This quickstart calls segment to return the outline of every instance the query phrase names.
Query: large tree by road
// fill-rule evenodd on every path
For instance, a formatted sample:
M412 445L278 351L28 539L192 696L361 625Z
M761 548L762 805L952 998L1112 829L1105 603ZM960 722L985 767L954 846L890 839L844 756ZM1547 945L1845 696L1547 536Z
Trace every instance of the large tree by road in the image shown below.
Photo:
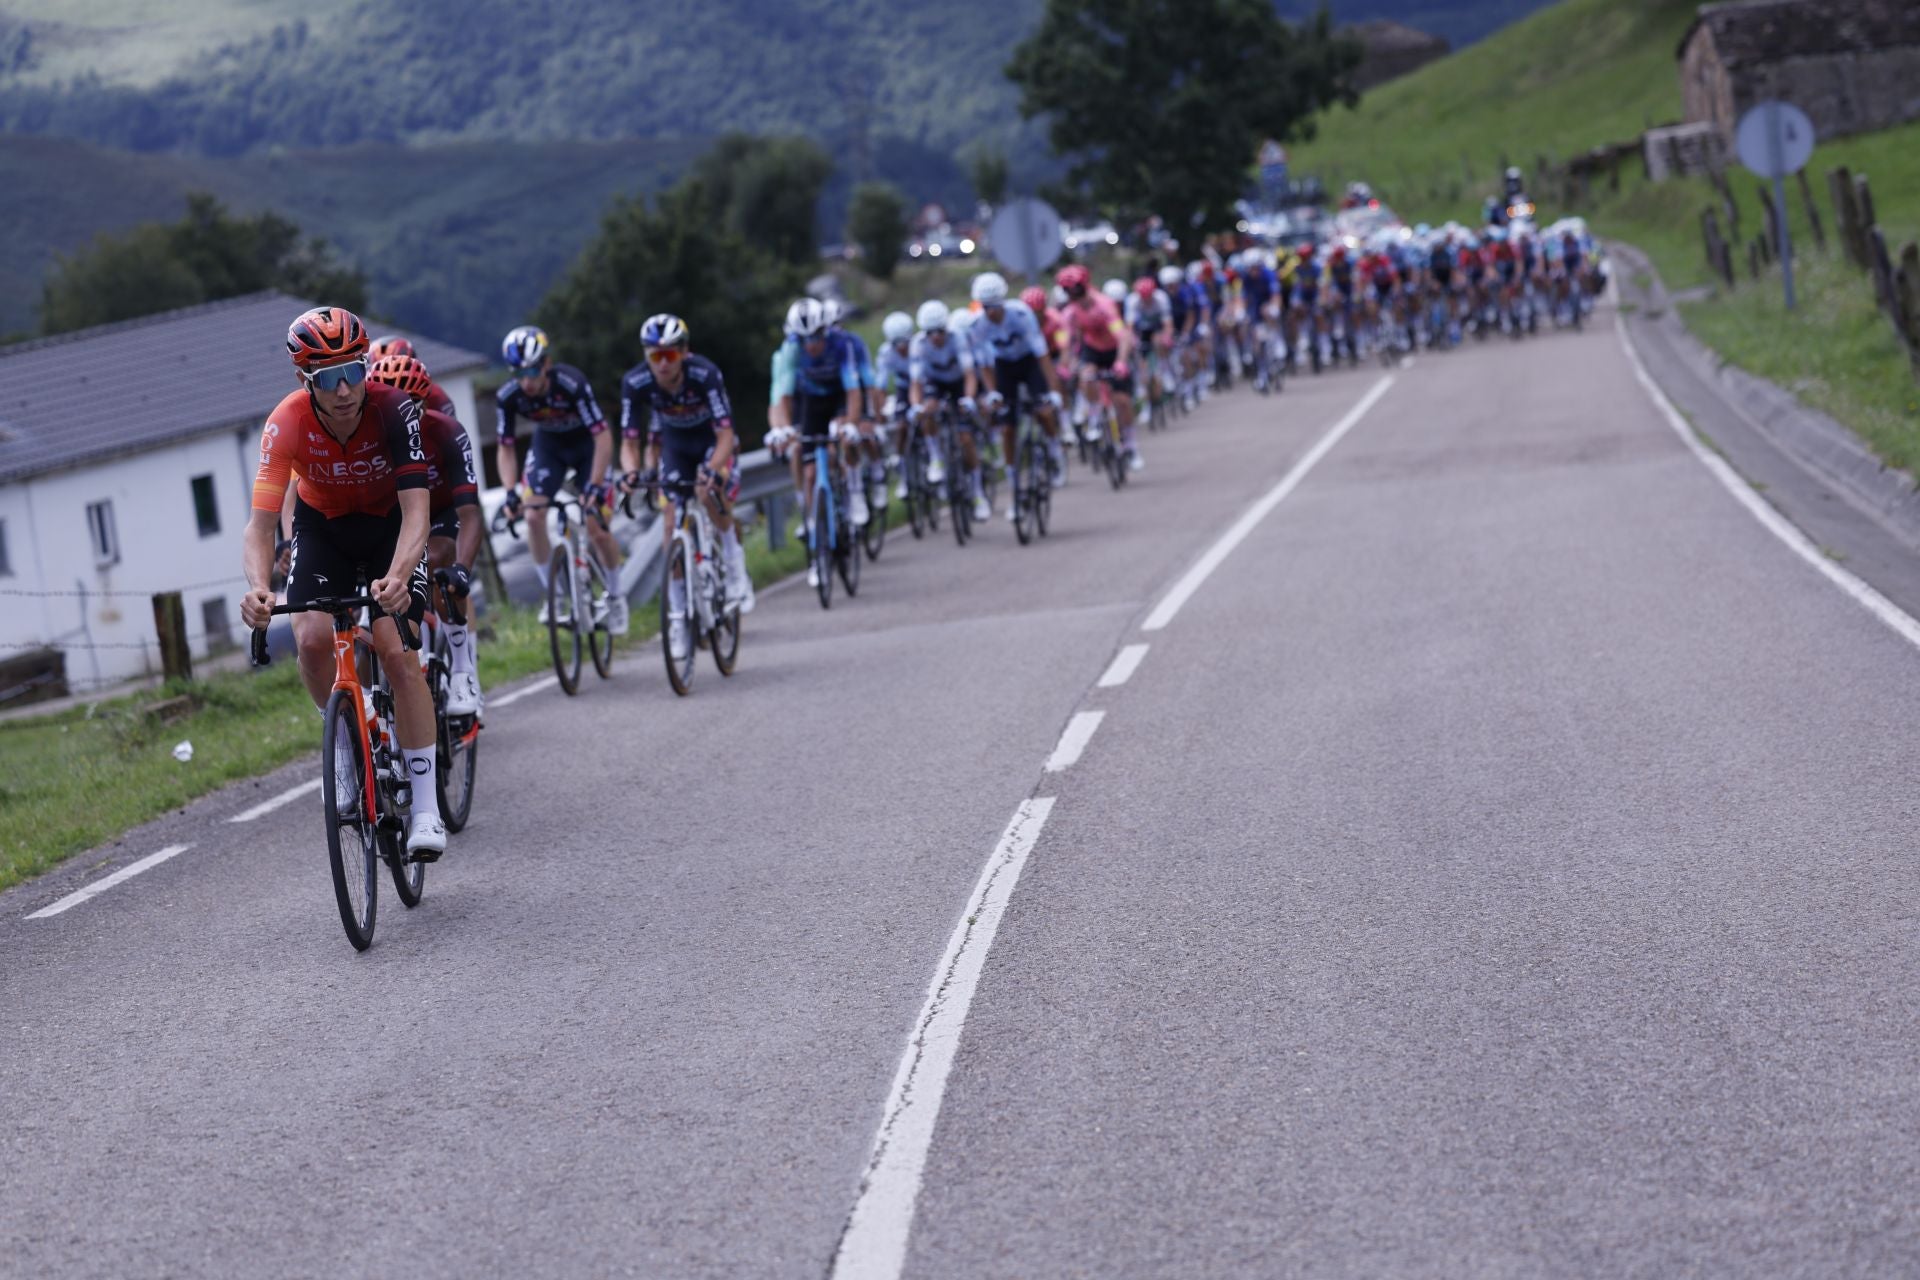
M1358 42L1334 34L1326 8L1299 27L1277 18L1270 0L1049 0L1040 27L1017 48L1005 74L1022 90L1022 114L1049 116L1052 146L1073 163L1069 174L1102 202L1123 210L1160 213L1174 228L1225 226L1262 138L1311 136L1311 115L1328 104L1356 99L1350 78L1362 55Z

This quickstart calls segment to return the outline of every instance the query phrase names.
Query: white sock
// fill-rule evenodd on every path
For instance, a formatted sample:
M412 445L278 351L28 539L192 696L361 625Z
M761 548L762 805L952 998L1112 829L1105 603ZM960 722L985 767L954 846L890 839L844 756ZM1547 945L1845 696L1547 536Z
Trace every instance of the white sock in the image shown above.
M413 790L413 809L416 814L426 811L423 806L436 804L436 750L432 747L420 749L402 749L402 755L405 761L409 780Z
M542 563L536 563L534 566L543 595L548 585L548 570L546 565Z
M470 674L474 672L474 653L471 645L468 626L448 623L444 628L451 654L451 668L455 673Z
M671 579L668 585L670 612L684 616L687 610L687 588L684 579Z

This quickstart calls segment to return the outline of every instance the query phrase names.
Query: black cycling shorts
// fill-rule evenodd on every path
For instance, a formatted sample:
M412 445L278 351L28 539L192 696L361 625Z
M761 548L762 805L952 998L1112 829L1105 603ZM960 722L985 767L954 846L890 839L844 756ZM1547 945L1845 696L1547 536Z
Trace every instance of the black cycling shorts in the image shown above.
M322 597L361 595L364 587L388 573L395 552L402 519L398 506L384 516L354 513L328 518L296 497L293 522L292 555L286 586L287 604L300 605ZM428 598L428 577L424 560L414 566L411 585L413 600L407 615L416 622L423 616Z
M685 501L692 495L699 478L700 469L712 455L712 449L681 450L663 446L659 463L659 477L662 490ZM723 497L730 504L737 500L740 489L739 468L732 469Z
M796 396L794 400L797 421L793 424L799 434L801 445L808 450L831 442L831 424L840 417L846 401L841 396L824 396L818 397Z
M1045 400L1050 390L1047 380L1036 356L1029 354L1014 360L997 360L995 366L996 388L1008 407L1013 406L1018 391L1023 388L1027 391L1029 407L1036 406Z
M558 432L540 430L535 433L524 476L527 487L534 494L549 500L555 497L567 481L570 474L574 475L576 492L585 488L591 477L594 449L594 434L585 430Z
M458 507L454 506L441 509L433 513L429 534L430 538L456 539L458 534Z

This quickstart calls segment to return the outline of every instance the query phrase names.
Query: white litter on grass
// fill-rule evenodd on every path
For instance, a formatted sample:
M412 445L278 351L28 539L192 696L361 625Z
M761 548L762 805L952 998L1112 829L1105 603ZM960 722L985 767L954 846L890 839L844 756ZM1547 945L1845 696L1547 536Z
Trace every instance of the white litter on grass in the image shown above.
M190 762L193 757L194 750L190 741L183 740L172 749L172 754L175 759L183 763Z

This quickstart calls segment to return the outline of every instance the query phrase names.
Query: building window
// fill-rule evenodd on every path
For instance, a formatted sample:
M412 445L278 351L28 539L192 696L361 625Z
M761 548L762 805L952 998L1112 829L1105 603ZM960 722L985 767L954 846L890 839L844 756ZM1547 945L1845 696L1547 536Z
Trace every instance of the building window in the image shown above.
M215 495L213 474L194 477L191 482L195 512L199 533L202 538L217 535L220 531L220 523Z
M0 577L12 576L6 537L6 527L4 519L0 519Z
M103 568L119 563L120 555L112 504L110 499L88 504L86 511L96 566Z
M227 599L221 595L205 599L202 604L203 631L209 654L232 648L234 644L229 617Z

